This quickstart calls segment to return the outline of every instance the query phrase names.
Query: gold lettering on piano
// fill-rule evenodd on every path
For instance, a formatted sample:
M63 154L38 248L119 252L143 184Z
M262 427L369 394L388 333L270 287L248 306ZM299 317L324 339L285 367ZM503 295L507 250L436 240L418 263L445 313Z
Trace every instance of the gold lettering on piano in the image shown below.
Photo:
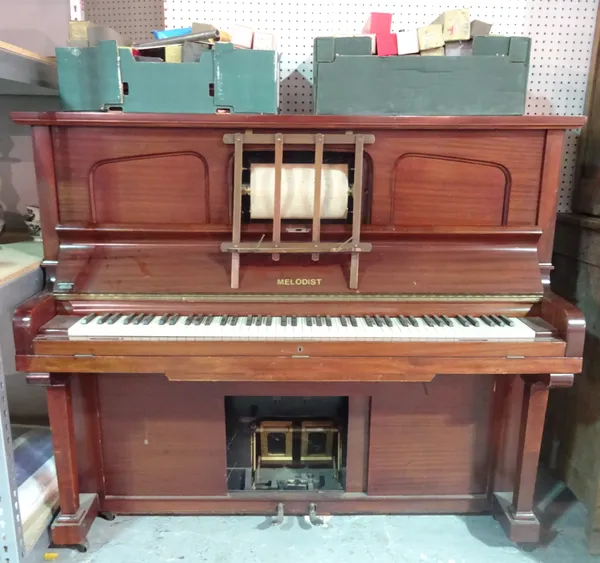
M277 279L277 286L317 286L321 285L322 279L318 278L281 278Z

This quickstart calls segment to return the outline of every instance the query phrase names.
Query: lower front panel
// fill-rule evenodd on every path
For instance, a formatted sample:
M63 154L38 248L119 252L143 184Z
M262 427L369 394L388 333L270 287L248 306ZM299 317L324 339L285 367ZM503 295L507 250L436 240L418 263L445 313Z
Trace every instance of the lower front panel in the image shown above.
M97 376L97 397L105 489L101 508L122 513L271 513L279 502L285 502L286 512L306 514L309 501L317 503L320 511L340 513L479 512L488 509L488 488L493 458L494 376L437 376L431 383L335 384L292 384L173 382L160 375L101 375Z

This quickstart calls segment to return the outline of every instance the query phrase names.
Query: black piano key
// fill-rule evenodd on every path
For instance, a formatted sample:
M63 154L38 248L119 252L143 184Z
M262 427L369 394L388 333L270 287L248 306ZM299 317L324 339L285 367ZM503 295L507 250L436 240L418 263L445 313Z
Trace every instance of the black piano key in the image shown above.
M441 317L437 315L433 315L432 317L434 321L438 327L443 327L445 323L444 322L441 318Z
M409 327L409 323L410 324L408 320L405 316L401 315L397 317L399 322L403 327Z
M272 326L273 321L273 317L271 316L267 316L266 319L266 326Z
M193 322L194 325L201 325L204 319L204 315L201 314L196 316Z
M510 326L514 326L514 322L510 319L504 315L498 315L498 316L506 325Z
M96 316L96 314L95 313L91 313L87 315L81 320L81 324L89 324Z
M296 327L297 325L297 318L295 315L291 317L291 325L292 327Z
M457 317L456 317L458 321L463 327L467 327L471 326L471 325L465 317L461 315L457 315Z
M479 321L470 315L466 315L465 317L470 324L476 327L480 325Z
M368 327L374 327L375 325L374 321L369 315L363 317L363 318Z
M355 316L350 316L350 322L353 327L358 327L358 324Z
M195 319L196 315L194 314L190 315L188 315L187 319L186 317L185 325L189 326L190 325L192 324Z
M229 319L228 315L223 315L220 321L220 326L223 326L227 325L228 319Z
M136 315L137 314L133 313L128 315L127 315L123 321L124 326L125 325L129 325L132 322Z
M382 318L378 315L375 315L374 318L375 323L378 327L382 327L384 326L384 322Z
M410 315L409 314L408 319L409 323L412 324L413 327L418 327L419 325L417 320L414 316Z
M132 324L137 326L138 325L141 323L145 316L145 314L144 313L140 313L135 316L132 322Z
M262 324L263 320L261 315L257 315L256 322L256 326L262 326Z
M495 323L486 315L481 315L481 319L486 325L490 326L494 326Z
M280 316L281 326L286 327L287 325L287 318L286 316L282 316L281 318Z
M231 317L231 326L236 326L239 320L239 317L237 316L233 316L235 317Z
M326 315L325 318L325 323L327 327L332 327L332 320L330 316L328 315Z
M253 319L252 315L248 315L246 318L245 323L246 326L251 326L252 324Z
M323 324L323 320L321 316L317 316L316 319L316 323L317 327L322 327Z
M312 327L313 325L313 318L309 316L307 317L306 318L306 323L308 327Z
M348 325L348 320L346 316L342 315L340 318L340 322L343 327L347 327Z
M181 316L178 314L173 314L170 318L168 322L169 325L175 325Z
M384 321L387 326L388 327L393 328L394 325L393 324L392 320L388 315L384 316Z
M427 326L431 327L435 327L435 323L432 318L428 315L424 315L423 318L424 321Z
M501 327L505 325L504 324L503 321L498 317L500 316L494 315L493 314L489 316L496 325Z
M146 315L142 314L142 317L139 319L142 320L142 325L149 325L155 317L155 315L153 314L148 314ZM134 324L136 324L135 322L135 318L134 320Z
M170 316L169 314L166 314L162 316L159 321L159 325L163 325L166 324Z
M208 326L209 325L211 325L213 320L214 320L214 315L208 315L205 317L205 321L204 324Z
M112 313L105 313L99 318L97 324L104 324L110 318L111 314Z
M448 316L444 315L443 315L441 317L444 322L447 326L453 326L453 322Z

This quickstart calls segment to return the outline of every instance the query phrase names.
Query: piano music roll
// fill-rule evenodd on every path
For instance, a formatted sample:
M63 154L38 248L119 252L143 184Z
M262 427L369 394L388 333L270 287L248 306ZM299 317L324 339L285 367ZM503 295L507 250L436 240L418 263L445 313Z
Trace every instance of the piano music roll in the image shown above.
M281 219L312 219L314 212L315 170L313 164L290 164L283 164L281 188ZM321 218L326 219L346 219L348 211L348 164L324 164L322 168L321 193ZM275 168L273 164L264 164L252 163L250 178L250 214L252 219L272 219L274 214Z

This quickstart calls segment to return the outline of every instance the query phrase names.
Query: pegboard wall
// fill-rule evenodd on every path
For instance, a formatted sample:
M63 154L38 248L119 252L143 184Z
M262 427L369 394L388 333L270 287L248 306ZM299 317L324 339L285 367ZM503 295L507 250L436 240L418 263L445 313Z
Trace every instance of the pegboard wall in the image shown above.
M477 2L427 1L411 0L375 2L371 0L305 0L301 3L287 3L280 0L222 0L218 1L194 0L85 0L86 19L110 25L134 40L146 39L151 31L164 23L165 28L187 27L194 21L211 22L224 29L231 29L234 23L249 25L256 30L275 33L281 58L281 112L286 113L310 113L312 109L312 49L314 36L359 33L370 11L393 12L393 31L415 28L429 23L445 10L456 8L470 8L472 17L493 23L493 34L530 36L533 40L533 48L526 113L532 115L578 115L583 113L588 72L593 42L598 0L481 0ZM570 210L578 134L573 132L568 134L565 149L565 162L560 192L559 211Z

